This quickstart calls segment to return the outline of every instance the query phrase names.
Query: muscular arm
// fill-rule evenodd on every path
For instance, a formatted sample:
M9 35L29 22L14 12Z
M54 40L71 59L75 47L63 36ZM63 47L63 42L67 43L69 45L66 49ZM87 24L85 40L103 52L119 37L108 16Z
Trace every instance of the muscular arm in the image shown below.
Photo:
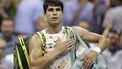
M83 40L88 40L86 41L94 42L98 43L98 47L101 48L102 51L108 47L109 45L109 40L105 37L101 35L93 33L90 32L84 29L79 27L75 27L76 31L81 37Z
M30 56L29 54L30 59L31 69L44 69L48 68L49 65L54 62L57 57L59 57L60 54L68 50L69 50L69 48L73 46L75 42L74 40L69 40L62 42L63 41L58 41L56 45L56 48L53 50L49 52L43 56L42 55L41 42L38 36L36 34L33 36L32 37L29 44L29 52Z
M55 49L52 51L48 53L43 56L42 55L41 45L40 47L41 43L41 42L38 36L36 35L34 35L31 39L29 45L29 51L30 57L29 55L30 59L31 69L46 69L46 67L47 67L55 60L57 56L60 56L58 55L62 52L60 50L56 49Z

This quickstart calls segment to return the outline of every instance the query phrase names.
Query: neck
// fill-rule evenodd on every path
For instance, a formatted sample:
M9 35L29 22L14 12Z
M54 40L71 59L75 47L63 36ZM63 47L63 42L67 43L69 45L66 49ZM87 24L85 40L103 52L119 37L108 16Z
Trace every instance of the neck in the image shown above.
M46 32L50 34L54 34L59 33L62 29L62 25L57 25L59 26L53 27L48 25Z

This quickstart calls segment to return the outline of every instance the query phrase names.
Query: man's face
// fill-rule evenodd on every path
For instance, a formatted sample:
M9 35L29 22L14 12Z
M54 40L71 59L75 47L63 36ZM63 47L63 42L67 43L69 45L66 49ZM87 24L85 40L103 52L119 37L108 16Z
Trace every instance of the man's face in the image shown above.
M1 26L1 30L4 35L4 36L9 37L13 34L14 30L14 25L13 21L9 20L5 20L5 22L4 20Z
M115 33L109 33L108 37L110 40L110 45L109 49L113 50L118 49L119 39L119 34Z
M47 18L48 24L53 27L57 27L56 26L61 24L62 18L63 15L62 10L60 6L48 6L48 7L45 14Z

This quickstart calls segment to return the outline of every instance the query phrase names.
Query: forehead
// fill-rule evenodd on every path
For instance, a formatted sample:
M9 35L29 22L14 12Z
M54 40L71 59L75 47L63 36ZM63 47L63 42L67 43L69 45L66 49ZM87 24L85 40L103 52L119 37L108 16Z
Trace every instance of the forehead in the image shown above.
M60 6L56 6L52 5L53 6L49 5L47 9L53 8L52 9L60 8L61 10L61 7Z

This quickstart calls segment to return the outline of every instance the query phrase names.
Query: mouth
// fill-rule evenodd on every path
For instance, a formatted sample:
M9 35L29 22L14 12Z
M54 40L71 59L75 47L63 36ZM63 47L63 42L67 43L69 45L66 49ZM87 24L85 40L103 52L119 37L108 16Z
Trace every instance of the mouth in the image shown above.
M54 20L56 19L57 21L58 17L52 17L53 21Z

